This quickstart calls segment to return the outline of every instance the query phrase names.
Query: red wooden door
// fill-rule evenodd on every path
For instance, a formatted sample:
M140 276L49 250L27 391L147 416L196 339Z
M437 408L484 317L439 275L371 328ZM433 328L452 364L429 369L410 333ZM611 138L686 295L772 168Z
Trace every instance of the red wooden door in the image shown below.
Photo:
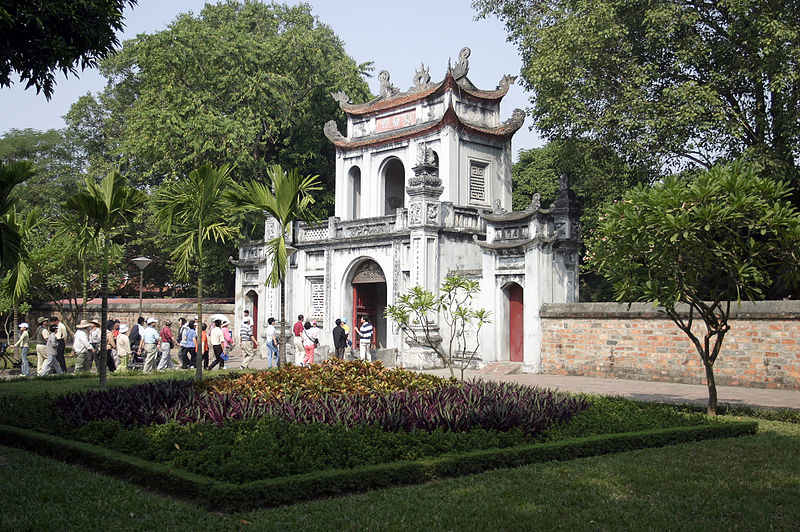
M508 289L509 301L509 349L510 347L509 360L512 362L523 362L524 358L524 352L523 303L523 291L522 287L516 284L512 284Z
M377 335L377 307L378 283L359 283L353 285L354 293L354 297L353 330L352 332L354 345L358 345L357 335L355 333L355 329L361 327L360 316L367 316L370 322L373 326L373 333L371 343L371 347L375 347L375 343Z

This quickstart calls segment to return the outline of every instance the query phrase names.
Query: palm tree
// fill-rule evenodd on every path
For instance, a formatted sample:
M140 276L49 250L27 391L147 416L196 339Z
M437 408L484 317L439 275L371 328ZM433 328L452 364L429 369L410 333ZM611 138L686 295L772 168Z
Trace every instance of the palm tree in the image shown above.
M30 178L36 173L31 162L27 161L19 161L6 164L0 162L0 270L6 273L15 266L21 250L21 235L17 232L17 228L12 225L8 215L13 211L15 203L12 192L15 187Z
M45 222L40 209L36 208L31 209L26 216L19 216L13 208L0 218L0 222L12 230L14 234L19 235L20 241L16 255L14 265L6 274L2 281L0 290L8 299L12 305L14 334L14 341L16 342L18 331L18 306L28 292L30 285L31 277L29 249L22 245L30 240L34 232Z
M296 221L303 221L307 223L315 223L318 219L309 208L314 202L311 192L323 189L318 175L301 177L297 169L287 172L278 164L268 167L267 174L271 181L270 185L256 181L250 181L231 190L231 198L239 209L245 211L265 212L273 217L279 224L279 235L266 242L273 260L271 269L267 279L267 284L274 287L280 285L281 303L280 316L281 332L279 339L280 362L285 363L285 349L280 348L286 338L285 323L285 278L288 261L286 239L290 224Z
M85 188L67 200L66 208L83 216L94 224L94 238L102 241L103 259L103 267L101 276L102 296L101 319L101 351L98 359L99 385L102 390L106 385L106 361L107 329L105 325L108 318L108 298L109 254L112 244L112 232L128 223L141 205L146 201L146 194L128 185L127 180L117 170L110 172L99 184L89 177L85 178Z
M215 169L208 163L189 173L188 178L171 182L164 187L157 198L159 208L156 219L161 223L168 234L175 232L181 240L171 255L177 263L177 272L180 277L188 278L190 266L200 261L203 256L203 244L211 240L222 242L237 236L238 229L229 223L232 207L226 194L235 184L231 175L232 168L227 164ZM203 269L199 268L197 284L198 320L202 324L202 293ZM203 350L201 330L198 326L199 358ZM202 364L196 363L196 377L199 381L202 377Z

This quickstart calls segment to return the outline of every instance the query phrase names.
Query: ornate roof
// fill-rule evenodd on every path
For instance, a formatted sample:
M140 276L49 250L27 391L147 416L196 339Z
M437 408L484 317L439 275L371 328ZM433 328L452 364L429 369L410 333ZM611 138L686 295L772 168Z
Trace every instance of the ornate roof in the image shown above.
M367 146L377 146L400 141L438 131L448 126L453 126L462 131L487 137L505 139L511 136L522 127L526 115L521 109L515 109L511 117L499 126L492 128L474 125L460 118L451 104L443 115L438 119L365 137L360 137L356 140L350 140L339 132L338 127L335 121L330 121L325 124L324 129L325 136L337 147L344 149L352 149Z
M459 52L459 61L453 66L449 63L444 79L437 83L431 83L428 70L423 63L412 78L413 85L405 92L400 91L390 83L390 73L383 69L378 76L381 85L380 96L368 102L360 104L353 104L348 96L343 92L331 93L332 97L339 102L340 107L348 116L366 116L406 105L410 103L441 94L448 89L459 90L460 94L470 99L491 102L502 99L507 93L511 84L515 82L516 76L505 75L494 90L479 90L467 77L469 66L468 58L471 53L470 49L466 47Z

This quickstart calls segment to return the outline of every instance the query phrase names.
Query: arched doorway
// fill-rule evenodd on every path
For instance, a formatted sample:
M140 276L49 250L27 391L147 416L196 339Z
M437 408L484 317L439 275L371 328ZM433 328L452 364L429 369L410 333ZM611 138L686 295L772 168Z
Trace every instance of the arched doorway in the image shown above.
M249 311L252 318L253 323L252 324L253 336L257 338L258 318L258 296L255 290L249 290L246 295L245 305L245 309Z
M392 158L386 164L383 171L384 181L384 195L385 199L384 206L384 215L390 215L395 214L398 208L404 208L405 188L405 171L403 163L398 158Z
M355 269L351 283L353 288L352 339L355 346L359 342L354 330L360 326L360 316L367 316L374 327L373 337L371 347L381 348L386 346L386 319L383 314L387 301L387 290L385 276L379 265L375 261L367 260L362 263Z
M354 166L348 171L350 189L351 191L351 200L352 202L350 212L351 219L358 219L361 215L361 171L358 166Z
M503 289L508 299L508 313L507 317L509 345L509 362L524 362L524 321L523 288L518 284L512 282Z

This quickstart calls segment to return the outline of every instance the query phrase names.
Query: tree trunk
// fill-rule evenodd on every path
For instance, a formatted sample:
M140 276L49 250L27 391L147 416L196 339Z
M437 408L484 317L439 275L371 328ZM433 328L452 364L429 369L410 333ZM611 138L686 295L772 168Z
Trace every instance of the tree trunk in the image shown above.
M102 296L100 325L101 329L101 339L98 352L97 364L99 376L99 386L100 390L105 390L107 383L107 355L106 351L107 341L107 330L106 323L108 319L108 297L109 253L110 239L106 230L104 246L104 257L101 281ZM85 317L86 298L84 294L83 311Z
M280 285L280 330L281 332L278 339L278 348L279 352L278 359L278 366L280 367L286 363L286 341L285 318L285 279L282 279Z
M202 357L203 349L202 324L203 317L202 310L202 274L198 271L198 289L197 293L198 309L198 320L196 326L198 345L198 351L195 357L196 380L200 381L203 376L203 361Z
M86 320L86 309L87 303L88 291L87 282L88 284L86 261L84 260L82 265L83 271L82 296L82 303L80 313L81 320Z
M717 416L717 393L713 371L713 365L704 361L709 397L707 409L707 414L713 416Z
M198 263L200 266L198 269L198 286L197 291L198 313L198 320L196 326L198 345L198 350L195 357L196 380L202 380L202 361L203 346L202 333L202 321L203 317L202 310L202 239L203 229L200 225L198 232Z
M18 333L19 329L18 324L18 307L16 303L13 306L13 341L15 345L18 339ZM21 362L21 357L20 355L21 351L19 347L14 347L14 353L15 357Z

